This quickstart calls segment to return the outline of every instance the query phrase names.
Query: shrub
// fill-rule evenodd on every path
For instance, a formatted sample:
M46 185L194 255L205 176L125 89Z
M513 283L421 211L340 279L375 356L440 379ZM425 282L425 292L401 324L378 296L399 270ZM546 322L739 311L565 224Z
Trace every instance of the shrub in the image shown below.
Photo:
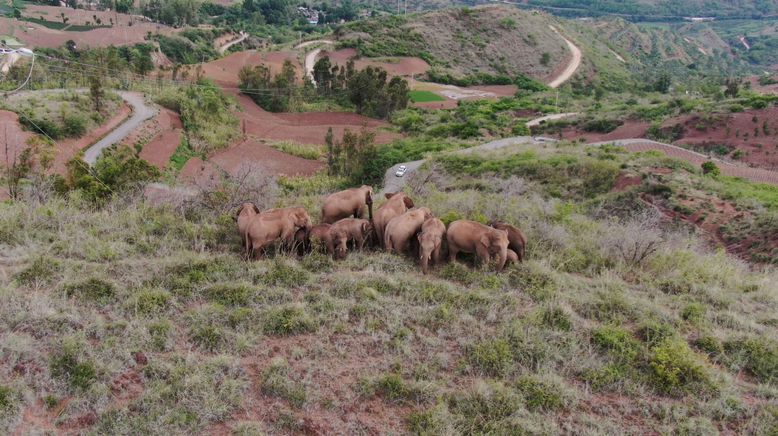
M291 287L300 286L308 282L310 275L308 272L300 268L290 265L280 258L275 258L269 270L261 277L261 281L268 285L275 286Z
M703 392L710 390L713 386L707 371L697 356L688 346L685 341L677 338L665 338L650 349L651 355L648 362L657 387L660 391L668 393Z
M59 271L60 267L59 263L55 260L44 257L37 257L30 265L15 275L15 278L19 284L30 286L39 286L48 283L54 278L55 274Z
M114 285L111 283L98 278L90 278L83 282L75 284L69 284L64 287L65 293L68 297L76 296L84 300L92 301L100 303L105 303L112 299L115 292Z
M151 337L152 346L159 351L163 351L167 349L169 335L172 329L170 322L166 320L161 320L163 321L154 322L148 325L147 329L149 334Z
M86 118L82 115L75 113L70 113L65 115L63 121L63 132L65 136L78 138L82 136L86 133L87 123Z
M286 306L284 307L274 308L265 313L263 326L265 333L279 335L289 335L316 331L316 324L312 318L306 313L304 309L298 306Z
M538 410L547 411L559 409L565 404L564 392L558 383L554 383L529 374L518 378L516 385L519 392L523 394L528 409L533 411Z
M653 346L667 339L678 336L673 326L663 322L649 320L640 325L637 331L639 337L648 344Z
M272 361L270 366L263 372L261 382L261 389L265 394L278 397L286 400L295 407L302 407L305 403L307 396L305 388L301 383L297 382L289 377L290 368L285 360L281 358L277 358Z
M92 361L79 359L78 355L79 347L71 343L66 343L61 351L51 357L50 364L50 370L53 377L65 380L72 389L86 390L97 378L97 371Z
M466 286L470 286L478 281L478 274L469 268L462 264L457 262L452 262L446 264L440 271L440 277L442 278L460 283Z
M250 303L253 292L247 285L241 284L233 284L225 283L211 286L205 290L205 295L210 301L229 306L242 306Z
M707 175L716 176L720 175L720 170L716 164L711 161L707 161L700 165L704 174Z
M638 355L641 348L639 342L626 330L617 326L603 326L594 330L592 334L592 342L600 348L608 351L610 355L623 362L632 362Z
M778 345L775 341L762 337L757 337L741 340L728 341L724 344L724 348L730 360L734 366L740 366L745 368L759 380L768 383L774 383L778 382Z
M214 351L222 344L225 339L222 330L215 326L211 325L203 325L194 327L190 331L190 335L193 342L205 350L210 351Z
M484 374L492 376L501 376L506 374L510 369L513 363L511 348L509 343L503 339L497 338L482 341L472 345L468 348L467 355L467 359L468 363L478 369Z
M706 310L702 304L698 303L691 303L685 306L681 312L681 318L692 323L698 323L703 322Z
M170 293L164 290L149 289L145 289L136 293L134 297L134 307L137 312L145 314L149 314L163 312L167 307L171 296Z
M393 403L401 403L405 402L416 403L427 401L429 399L423 389L414 383L405 381L400 374L394 373L390 373L379 377L371 381L365 381L361 384L368 395L376 394Z
M521 424L510 419L513 414L523 409L522 398L515 392L498 382L477 387L476 390L451 396L448 402L449 409L452 414L453 424L459 434L523 434L524 430L517 426Z
M18 399L18 394L11 388L6 386L0 385L0 413L9 411L13 409Z
M564 331L570 331L572 327L572 322L568 313L560 307L556 306L544 307L539 312L539 321L543 324L554 329Z

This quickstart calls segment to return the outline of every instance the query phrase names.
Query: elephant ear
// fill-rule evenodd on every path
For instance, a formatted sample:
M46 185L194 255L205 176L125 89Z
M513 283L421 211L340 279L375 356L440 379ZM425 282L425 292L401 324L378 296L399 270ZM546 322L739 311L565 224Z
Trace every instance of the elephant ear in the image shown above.
M410 209L414 207L414 203L410 197L405 196L403 199L404 205L405 203L406 208Z
M491 239L488 233L485 233L480 237L479 242L488 250L491 246Z
M365 234L367 234L369 230L370 224L368 221L366 221L361 224L362 233Z
M260 213L260 210L256 204L252 203L252 206L255 212L258 214Z
M366 204L372 204L373 202L373 195L372 188L368 187L365 194L365 200Z
M396 193L385 193L385 198L387 199L391 199Z

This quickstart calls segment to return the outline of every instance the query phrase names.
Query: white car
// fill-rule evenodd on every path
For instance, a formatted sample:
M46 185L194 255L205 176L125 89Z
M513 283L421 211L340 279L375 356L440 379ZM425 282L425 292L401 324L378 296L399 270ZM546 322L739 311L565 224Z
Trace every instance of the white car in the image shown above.
M405 165L401 165L395 173L395 176L398 177L403 177L407 170L407 168Z

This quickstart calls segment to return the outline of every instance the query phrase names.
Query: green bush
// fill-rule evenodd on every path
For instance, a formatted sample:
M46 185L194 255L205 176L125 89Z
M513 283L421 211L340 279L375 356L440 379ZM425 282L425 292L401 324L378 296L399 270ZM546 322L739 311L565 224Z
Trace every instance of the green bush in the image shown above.
M210 325L199 325L201 326L196 326L190 330L190 334L192 341L200 347L207 351L215 351L221 346L225 339L223 331L216 326Z
M468 347L467 354L467 362L485 375L494 376L502 376L509 372L513 364L513 358L510 344L503 339L498 338L481 341Z
M709 391L714 387L707 370L698 357L688 346L685 341L677 338L667 338L658 342L650 351L649 363L656 386L660 391L668 393L689 393L693 392L702 393Z
M60 264L55 260L42 256L36 258L30 265L15 275L15 278L19 284L30 286L50 283L56 274L60 269Z
M691 303L685 306L681 312L681 318L692 323L699 323L703 321L705 316L706 310L705 306L699 303Z
M308 315L304 309L298 306L285 306L272 309L265 313L263 327L265 333L277 335L290 335L302 333L312 332L316 330L316 322Z
M17 402L18 398L18 394L11 388L6 386L0 385L0 413L10 411L14 408Z
M136 311L143 314L151 314L163 312L165 311L169 303L171 297L170 293L164 290L152 289L145 289L138 292L134 296L134 303L133 305Z
M572 329L572 322L568 313L560 307L556 306L550 306L541 309L538 314L540 322L544 325L556 330L569 331Z
M608 354L622 362L631 362L639 355L641 348L640 343L633 337L629 331L617 326L606 326L595 329L592 334L592 343L604 350L608 351Z
M271 286L293 287L302 286L308 282L310 275L307 271L292 265L280 258L275 258L270 268L265 274L261 276L260 280L264 283Z
M519 378L516 383L517 389L523 396L528 409L534 411L538 410L545 411L557 410L563 407L565 403L564 391L559 385L532 375L526 375Z
M97 380L97 371L92 361L80 359L78 356L79 347L74 344L66 343L60 352L53 355L50 361L50 370L53 377L65 380L72 389L84 390Z
M394 373L388 373L370 381L364 381L362 384L367 395L379 395L385 399L393 403L403 403L418 404L426 401L429 399L424 390L415 383L411 382L406 382L400 374Z
M702 162L701 166L703 173L703 174L707 175L716 176L720 175L720 170L718 166L713 162L711 161L707 161L703 163Z
M510 434L526 434L525 430L521 428L521 421L512 420L511 418L516 412L524 409L521 396L504 385L497 383L492 383L476 390L452 395L448 401L448 408L451 414L451 419L458 434L470 435L475 434L487 435Z
M237 284L223 283L210 286L204 292L208 300L229 306L244 306L250 303L253 295L253 290L248 286L244 284Z
M304 386L289 377L290 369L286 361L282 359L274 359L269 367L262 373L261 386L262 391L268 395L278 397L286 400L295 407L302 407L305 403L307 398L307 394Z
M677 336L677 333L674 327L664 322L650 320L645 322L644 322L638 327L637 334L641 339L650 345L655 345L667 339L672 338Z
M63 121L63 131L64 135L68 137L79 138L86 133L87 125L87 119L82 115L75 113L69 113L64 116Z
M746 369L755 377L762 382L769 383L778 383L778 344L773 340L763 337L729 341L724 344L724 348L732 365L742 367Z
M113 284L98 278L91 278L79 283L65 285L64 289L65 293L68 297L78 297L84 300L96 302L103 304L106 303L114 297L115 292L115 288Z

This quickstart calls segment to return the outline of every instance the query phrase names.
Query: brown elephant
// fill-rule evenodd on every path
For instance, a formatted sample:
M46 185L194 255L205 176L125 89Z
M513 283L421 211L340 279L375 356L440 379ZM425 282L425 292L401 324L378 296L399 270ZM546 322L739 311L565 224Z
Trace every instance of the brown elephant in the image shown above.
M334 248L335 258L342 259L347 256L349 242L353 242L355 249L362 249L365 243L373 231L373 226L368 220L356 218L344 218L331 225L330 230L330 234Z
M509 248L507 251L507 254L506 265L512 263L516 264L520 263L520 260L518 254L513 250Z
M252 217L248 225L246 233L246 244L251 255L256 257L261 250L272 244L277 240L281 240L283 244L289 246L293 243L296 232L300 229L308 229L312 226L310 217L303 207L292 207L291 208L273 209L266 211Z
M386 193L385 196L388 200L378 208L373 219L377 240L380 245L384 244L384 231L387 225L393 218L403 214L409 209L415 207L412 199L402 192L396 193Z
M334 193L325 198L324 203L321 208L322 218L322 223L334 223L341 219L349 217L363 218L365 206L368 208L369 219L372 221L373 187L364 185L358 188L354 188Z
M425 220L421 227L421 231L417 236L420 248L419 254L421 267L424 274L427 274L430 260L434 266L440 263L441 253L443 243L446 233L446 225L439 219L434 217Z
M323 223L312 227L308 233L308 239L311 251L324 248L329 255L334 255L334 245L331 230L332 224Z
M407 251L415 236L420 231L423 224L427 219L432 218L432 213L429 208L423 207L417 209L411 210L393 218L387 224L384 231L384 247L387 252L392 252L403 253Z
M523 233L517 228L504 222L494 221L489 225L497 229L508 231L509 247L518 257L518 262L523 262L525 255L526 239Z
M508 244L509 244L507 231L493 228L474 221L466 220L459 220L451 223L448 227L446 236L449 253L449 261L456 261L456 255L461 251L469 253L475 253L482 263L487 263L491 260L493 256L496 256L497 268L498 273L503 269L507 259Z
M241 240L241 244L246 250L245 254L248 258L250 247L247 246L246 233L248 226L252 218L260 213L259 208L254 203L248 202L244 202L239 208L235 217L236 223L237 221L238 234Z

